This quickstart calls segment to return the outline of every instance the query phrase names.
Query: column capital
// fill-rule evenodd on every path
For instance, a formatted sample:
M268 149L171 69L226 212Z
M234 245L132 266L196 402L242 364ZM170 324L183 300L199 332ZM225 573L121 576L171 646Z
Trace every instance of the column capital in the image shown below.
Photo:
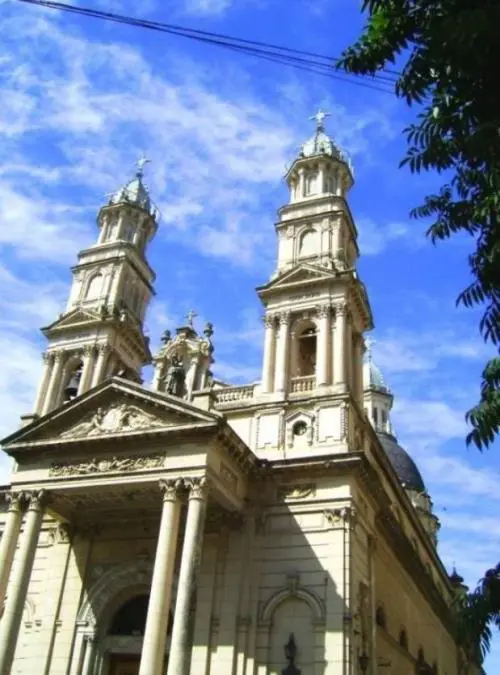
M96 350L101 354L105 354L111 351L111 346L108 344L101 344L96 346Z
M25 503L26 495L21 491L18 492L12 491L5 493L4 497L8 505L8 512L17 512L21 511Z
M318 318L325 318L330 316L332 309L331 305L327 304L323 304L325 305L317 305L316 307L316 311Z
M88 357L92 356L95 352L95 346L93 345L85 345L82 350L83 354L84 357Z
M45 365L49 364L53 361L54 353L52 352L45 352L43 353L42 354L42 360L44 364Z
M57 351L52 351L47 353L48 358L51 359L55 362L61 362L63 357L64 351L62 350L55 350Z
M42 511L47 504L50 496L48 492L44 489L31 491L26 493L26 495L28 502L28 511Z
M266 329L267 328L274 328L276 323L276 316L272 314L269 314L262 317L262 321Z
M163 501L176 501L179 497L181 492L184 488L185 484L183 479L178 478L176 479L163 479L159 481L159 485L160 489L163 494Z
M346 316L348 312L348 306L347 302L343 301L338 301L340 302L335 303L334 308L335 306L335 312L337 316L339 315Z
M201 477L185 479L185 485L189 491L189 500L205 500L207 497L210 490L210 483L209 479L205 476Z
M288 325L290 322L291 317L291 313L288 309L278 313L277 315L280 325Z

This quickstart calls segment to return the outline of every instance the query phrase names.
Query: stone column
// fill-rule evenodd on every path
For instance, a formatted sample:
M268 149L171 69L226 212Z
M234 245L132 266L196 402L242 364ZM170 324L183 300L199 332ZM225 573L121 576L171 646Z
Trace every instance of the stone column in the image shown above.
M49 356L53 356L53 360L49 382L46 393L44 402L43 403L42 414L46 414L56 407L58 402L55 400L60 387L62 374L63 374L63 351L50 354Z
M190 659L189 626L192 599L196 586L196 576L201 555L208 490L207 478L203 477L186 481L190 489L186 524L179 576L168 668L168 675L186 675Z
M316 381L316 387L330 384L329 372L328 372L330 345L330 323L331 309L327 306L318 307L318 311L317 354Z
M304 169L300 168L302 169L299 169L299 199L303 199L305 196L305 178Z
M5 526L0 543L0 617L2 612L6 591L19 536L22 520L22 508L23 492L10 492L5 495L6 500L9 502L9 506Z
M81 376L78 389L78 395L85 393L89 388L90 380L92 375L92 371L94 363L94 348L90 346L86 346L84 349L83 360L83 364Z
M85 648L84 652L83 665L81 671L81 675L93 675L94 654L94 650L95 636L91 634L85 634L84 637Z
M140 666L139 675L162 675L165 648L165 644L170 606L171 595L181 503L179 497L179 491L183 484L181 480L173 481L160 481L160 487L163 492L163 504L149 602Z
M5 675L10 675L20 628L32 568L34 560L46 502L46 494L43 489L29 494L29 502L26 519L17 561L13 576L10 581L4 613L0 622L0 674Z
M275 374L275 391L280 392L284 392L286 388L288 365L289 328L290 318L290 312L282 312L279 317L279 329L277 351Z
M43 407L45 397L49 383L52 364L52 358L50 354L44 353L42 357L44 362L42 374L36 396L34 407L34 413L41 414Z
M275 363L276 343L276 321L274 316L269 315L264 317L265 333L262 378L262 393L268 393L272 391L273 383L273 369Z
M346 321L347 307L345 303L336 304L335 321L334 346L333 353L334 369L334 385L346 385Z
M363 395L362 369L363 367L364 341L362 336L360 333L356 333L354 337L355 338L354 347L354 387L353 385L354 395L359 405L362 407Z
M100 345L97 347L98 353L97 360L96 360L93 374L92 383L90 388L93 388L99 385L103 381L108 358L108 354L110 350L110 346L106 345Z

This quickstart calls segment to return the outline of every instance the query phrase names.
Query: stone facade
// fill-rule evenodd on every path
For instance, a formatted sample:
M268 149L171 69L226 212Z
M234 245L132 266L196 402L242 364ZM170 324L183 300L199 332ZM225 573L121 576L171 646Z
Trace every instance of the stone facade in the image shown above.
M273 675L299 673L303 675L462 675L475 672L454 643L450 607L454 591L426 526L432 506L422 516L399 477L363 407L369 390L363 387L363 334L373 326L369 304L356 272L357 234L346 200L353 176L348 162L325 132L321 113L316 116L317 130L287 173L291 202L281 209L276 229L279 243L277 269L269 283L258 290L265 309L262 380L257 384L232 387L213 379L210 368L213 361L212 326L199 337L190 314L187 325L164 337L151 390L140 383L140 365L151 360L142 322L154 275L146 262L145 247L156 231L156 214L142 181L142 164L136 178L115 194L99 216L100 236L95 246L81 253L66 313L47 329L47 363L34 410L21 429L4 440L3 448L15 461L11 485L5 488L0 549L0 672L4 675Z

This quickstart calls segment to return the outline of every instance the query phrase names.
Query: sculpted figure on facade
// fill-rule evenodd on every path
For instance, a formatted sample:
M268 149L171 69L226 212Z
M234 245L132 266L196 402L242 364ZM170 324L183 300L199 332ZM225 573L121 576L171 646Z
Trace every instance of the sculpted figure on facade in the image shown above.
M173 356L165 378L165 390L168 394L180 397L184 396L185 373L184 368L180 359L178 356Z

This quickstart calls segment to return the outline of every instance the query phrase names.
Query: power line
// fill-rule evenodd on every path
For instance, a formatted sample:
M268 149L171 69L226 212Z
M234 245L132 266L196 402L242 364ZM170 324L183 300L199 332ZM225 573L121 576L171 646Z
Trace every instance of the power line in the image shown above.
M166 33L229 49L263 59L333 79L354 84L386 93L394 93L388 86L396 84L396 80L391 73L373 76L374 80L385 86L379 86L340 75L334 71L333 64L339 62L338 58L258 41L232 37L227 35L183 27L178 25L139 19L132 17L49 0L17 0L25 3L50 9L63 11L84 16Z

